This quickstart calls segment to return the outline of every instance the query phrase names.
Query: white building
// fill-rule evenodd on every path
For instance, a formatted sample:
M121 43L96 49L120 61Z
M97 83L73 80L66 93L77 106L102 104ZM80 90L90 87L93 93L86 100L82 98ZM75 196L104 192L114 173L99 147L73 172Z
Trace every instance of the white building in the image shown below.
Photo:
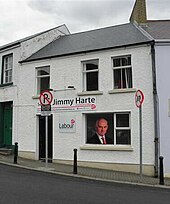
M45 137L45 118L39 115L39 111L38 102L39 94L45 87L41 88L42 80L46 83L46 87L52 88L54 98L52 108L52 115L49 119L49 155L54 161L72 163L73 157L73 149L77 147L79 164L134 172L139 172L139 110L135 104L135 93L139 88L145 93L145 101L143 105L143 169L144 173L154 175L154 122L152 68L151 45L152 41L146 36L141 33L135 25L129 23L123 25L110 27L86 32L63 36L46 46L38 52L25 60L20 61L21 65L20 79L19 83L22 88L18 93L20 100L20 105L18 113L18 119L22 125L18 126L18 140L20 151L37 159L44 158L45 152L45 147L44 143ZM107 135L112 141L112 144L105 145L97 144L88 144L87 140L94 133L96 120L103 117L109 121L109 127ZM70 86L75 88L69 89Z
M19 85L19 81L21 76L20 74L21 68L18 62L27 58L34 53L52 41L65 34L69 34L68 28L64 25L42 32L14 42L0 47L0 146L2 147L6 146L11 146L14 142L18 140L18 134L20 122L18 116L19 107L23 105L20 104L20 99L18 96L20 89L22 89L22 85Z
M45 45L39 47L34 51L23 56L24 47L19 51L14 52L12 47L5 46L1 48L1 61L7 56L9 56L9 63L12 52L14 57L18 53L17 58L13 58L16 65L12 70L13 76L11 81L10 76L6 76L6 80L1 74L1 81L8 80L13 83L2 83L0 89L0 98L1 110L0 124L5 124L6 118L10 117L13 124L11 129L10 125L7 129L12 132L10 141L5 141L7 131L3 125L0 139L0 143L8 145L18 142L19 146L19 155L25 157L36 159L43 159L45 156L45 116L41 116L39 96L43 103L51 101L50 96L47 91L44 99L40 92L50 88L53 96L52 105L52 113L48 118L48 150L49 157L55 162L63 162L72 163L73 157L73 149L78 149L78 159L79 165L91 166L99 168L104 168L138 173L140 160L140 132L139 109L135 104L135 92L140 89L144 94L145 99L142 105L142 153L143 173L149 175L158 175L159 141L160 136L161 150L161 155L165 156L165 169L167 177L170 170L168 164L168 147L166 141L168 138L168 134L164 134L167 130L168 126L166 123L166 128L162 125L165 118L168 124L168 101L169 97L166 93L165 88L167 82L161 83L163 77L169 77L165 74L161 77L162 69L167 73L166 67L162 68L163 63L168 63L166 55L162 55L168 47L155 44L154 36L147 31L148 22L146 18L146 12L145 1L141 1L137 0L134 7L129 23L81 33L73 34L69 33L64 25L65 35L61 36ZM104 118L108 121L109 127L106 136L111 140L111 144L89 144L88 140L94 135L96 122L100 118ZM141 16L137 14L137 10L142 8ZM13 111L8 111L9 107L13 107ZM161 114L157 111L160 107ZM163 106L166 101L167 107ZM35 45L31 45L31 50Z

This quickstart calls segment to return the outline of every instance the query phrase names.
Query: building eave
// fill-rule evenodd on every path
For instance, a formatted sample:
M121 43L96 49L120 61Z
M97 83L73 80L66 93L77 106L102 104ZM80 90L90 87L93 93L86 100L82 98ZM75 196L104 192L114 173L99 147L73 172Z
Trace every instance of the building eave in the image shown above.
M152 44L153 42L153 40L148 40L148 41L136 43L124 45L111 47L102 48L93 50L81 51L72 53L68 53L56 55L43 57L38 58L34 59L28 59L21 61L18 62L20 63L24 63L31 62L35 61L44 60L55 58L69 56L81 54L84 54L89 53L102 51L114 49L123 48L127 47L138 46L146 44Z

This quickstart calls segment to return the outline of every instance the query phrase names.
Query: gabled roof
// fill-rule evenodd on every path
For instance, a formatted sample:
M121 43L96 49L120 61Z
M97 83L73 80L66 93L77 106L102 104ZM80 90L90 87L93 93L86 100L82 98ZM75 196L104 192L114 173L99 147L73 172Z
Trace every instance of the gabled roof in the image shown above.
M134 44L149 43L151 40L141 32L139 30L136 26L131 23L126 23L128 24L119 25L95 30L62 36L49 44L30 57L23 61L22 62L34 61L37 60L50 58L57 57L74 54L97 51L101 50L114 48L118 47L134 45Z
M135 0L135 3L131 14L130 21L131 23L135 23L139 28L139 29L141 28L148 33L148 37L150 34L150 37L154 39L156 42L169 40L170 38L170 20L147 20L146 4L146 0Z
M19 45L23 42L38 36L43 34L52 30L57 29L63 26L65 26L67 29L66 25L64 24L44 31L42 32L37 33L33 35L20 39L10 43L6 44L2 46L0 46L0 50L1 50L12 47L18 45ZM69 33L69 31L67 28L68 31Z
M161 39L163 40L170 39L170 20L148 20L146 24L145 25L141 25L142 28L148 33L156 40Z

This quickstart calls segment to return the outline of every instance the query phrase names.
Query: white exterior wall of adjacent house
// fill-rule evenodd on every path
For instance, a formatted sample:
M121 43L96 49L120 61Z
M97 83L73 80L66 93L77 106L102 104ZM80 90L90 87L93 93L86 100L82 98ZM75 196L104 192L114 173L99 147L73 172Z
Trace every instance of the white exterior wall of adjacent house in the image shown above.
M38 101L38 96L36 96L36 67L50 66L50 87L54 90L58 90L53 93L55 99L60 99L82 97L92 97L96 98L96 109L92 110L53 112L53 159L59 162L65 162L72 163L73 157L73 149L78 148L78 160L80 165L88 165L127 171L139 172L139 110L135 105L135 91L141 89L145 96L145 98L142 109L143 145L143 155L144 173L154 175L154 121L152 71L151 54L150 46L143 45L143 46L110 50L62 57L45 60L30 62L21 64L20 68L19 89L18 91L19 105L16 109L17 115L17 127L16 134L19 145L19 151L25 153L30 154L36 159L38 159L39 145L39 133L37 107ZM86 144L86 114L97 113L114 113L117 112L130 112L131 140L131 145L107 145L105 146ZM132 62L133 88L130 92L114 92L113 87L113 80L112 57L122 56L131 54ZM92 59L99 59L99 96L95 91L94 95L82 93L82 61L94 60ZM74 118L76 125L75 131L65 133L59 130L59 124L62 118ZM76 90L70 90L64 89L70 85L74 86Z
M19 83L21 75L20 72L22 73L22 68L19 63L19 61L24 59L28 57L49 43L57 38L62 35L68 34L68 30L67 30L65 25L52 29L47 32L44 32L38 35L31 38L31 37L24 40L18 41L15 43L0 47L0 108L4 106L4 104L10 103L12 106L11 111L12 109L12 127L9 128L12 129L12 144L17 141L20 140L18 136L22 134L25 135L20 128L20 115L20 111L22 108L22 101L20 97L19 98L19 93L22 88L23 85ZM8 56L8 55L12 55L13 60L12 65L12 81L9 82L11 83L5 83L5 79L4 78L3 83L1 79L3 75L3 57ZM31 105L29 103L28 106L24 103L24 114L28 114L27 113L28 108ZM28 141L28 149L31 150L35 150L35 147L32 146L32 141L30 146ZM0 136L3 140L3 134L0 129ZM29 127L29 124L24 124ZM34 75L32 79L36 78L35 77ZM1 116L1 117L3 121L3 116Z
M159 125L160 129L159 133L160 139L160 155L164 157L164 167L165 175L169 177L170 177L170 159L169 155L170 133L170 95L169 91L170 83L169 77L170 75L169 62L169 58L170 48L169 44L163 43L165 44L157 44L156 47L156 57L155 55L156 61L156 65L157 85L158 94L159 106Z

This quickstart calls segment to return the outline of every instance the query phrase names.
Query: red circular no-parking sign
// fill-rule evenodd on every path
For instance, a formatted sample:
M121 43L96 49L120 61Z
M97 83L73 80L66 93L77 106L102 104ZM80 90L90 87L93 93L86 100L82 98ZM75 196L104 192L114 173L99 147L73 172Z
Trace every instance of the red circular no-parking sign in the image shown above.
M141 90L137 90L135 96L135 103L138 108L140 108L144 100L144 95L142 91Z
M42 106L49 105L52 103L53 97L52 93L50 91L46 90L42 92L41 91L39 99L40 103Z

